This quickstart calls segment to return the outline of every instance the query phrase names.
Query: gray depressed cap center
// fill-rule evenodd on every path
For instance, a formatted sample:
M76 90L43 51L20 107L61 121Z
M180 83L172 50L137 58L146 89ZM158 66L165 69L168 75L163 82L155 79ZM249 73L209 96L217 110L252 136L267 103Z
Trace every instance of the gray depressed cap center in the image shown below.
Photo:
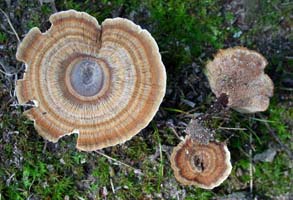
M96 62L89 60L82 60L74 65L70 74L70 81L73 88L79 95L88 97L96 95L102 88L104 83L104 73L102 69Z

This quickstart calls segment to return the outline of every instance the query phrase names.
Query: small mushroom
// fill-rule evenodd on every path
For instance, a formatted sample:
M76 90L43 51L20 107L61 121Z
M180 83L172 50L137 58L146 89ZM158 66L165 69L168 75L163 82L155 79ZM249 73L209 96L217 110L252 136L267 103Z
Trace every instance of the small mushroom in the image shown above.
M229 175L231 171L232 167L230 161L230 154L225 143L214 142L210 142L207 144L202 144L188 136L180 144L173 149L171 156L171 166L174 171L175 177L179 182L185 185L194 185L201 188L206 189L212 189L220 185Z
M237 47L218 51L213 61L208 62L206 66L206 73L213 93L218 97L225 93L228 97L228 106L242 113L252 113L264 111L269 107L269 99L273 94L273 83L269 76L264 73L264 69L267 64L267 60L262 55L255 51L249 50L243 47Z
M31 29L18 47L16 56L19 61L26 62L26 71L22 80L18 80L16 89L18 101L22 104L32 100L39 105L25 112L28 118L35 121L35 127L39 134L50 141L55 142L65 135L78 132L77 148L82 150L89 151L95 150L125 142L147 126L156 113L164 97L166 84L166 74L157 45L150 33L127 19L120 18L106 19L100 26L95 18L86 13L70 10L57 13L50 16L51 28L43 34L38 28Z

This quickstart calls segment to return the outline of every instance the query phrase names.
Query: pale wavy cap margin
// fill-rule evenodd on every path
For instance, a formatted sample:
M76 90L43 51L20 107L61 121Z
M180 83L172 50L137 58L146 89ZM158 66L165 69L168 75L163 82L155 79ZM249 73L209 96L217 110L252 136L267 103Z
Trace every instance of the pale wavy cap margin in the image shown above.
M91 151L121 144L129 140L147 126L156 114L163 99L165 94L166 88L166 84L167 80L165 68L163 63L161 57L157 43L148 31L135 24L131 21L127 19L121 18L114 18L112 19L107 19L101 24L103 25L109 23L122 23L126 26L132 30L136 31L148 40L155 51L153 54L154 58L158 63L161 75L162 90L161 91L155 106L155 112L151 113L148 118L143 121L147 124L139 124L137 128L132 132L136 133L128 133L124 138L124 142L116 141L110 144L98 144L98 146L81 146L77 143L75 148L86 151ZM29 52L27 51L32 41L33 41L37 38L43 37L50 34L51 31L54 27L54 22L60 18L76 16L78 17L82 16L82 17L87 19L97 27L97 29L101 29L101 27L96 19L92 16L84 12L80 12L73 10L69 10L56 13L50 16L49 20L51 23L51 27L47 31L43 33L36 27L32 28L26 35L18 46L16 54L16 59L25 63L25 72L22 79L18 80L16 86L16 90L17 98L20 104L24 104L29 100L21 94L23 84L20 83L26 81L26 74L29 69L29 58L24 58ZM28 110L23 113L31 120L34 121L34 126L38 133L44 138L52 142L57 142L61 137L75 133L79 134L79 129L73 129L72 132L67 133L57 138L52 136L42 129L42 127L37 124L35 119L29 114ZM36 106L38 106L38 102L32 99ZM29 110L32 110L35 108L33 108Z
M187 140L191 139L192 138L188 135L187 135L184 140L185 141L181 141L175 148L174 146L170 159L171 164L171 168L173 169L175 177L180 183L187 186L189 185L193 185L200 188L210 190L214 188L219 186L221 184L227 179L230 174L232 170L232 165L230 160L231 160L230 152L227 147L227 145L224 145L224 149L226 157L225 162L227 168L223 174L217 181L212 183L209 185L202 184L194 181L191 181L187 179L180 175L180 170L177 166L175 158L177 154L178 151L182 149L185 144Z
M215 82L214 83L214 79L211 75L213 70L217 70L213 68L213 61L222 57L233 54L237 50L249 52L251 54L255 55L260 58L261 62L262 60L261 68L263 71L268 64L268 63L267 59L261 54L254 50L251 50L245 47L241 46L237 46L225 49L220 49L215 55L213 60L209 60L206 64L206 66L204 69L204 74L205 74L207 78L212 91L218 98L220 94L217 94L216 90L217 86ZM268 95L267 98L266 103L263 104L257 107L252 107L254 106L249 105L246 107L239 108L237 107L230 107L237 111L241 113L253 113L266 111L268 109L270 100L268 99L273 96L274 85L272 81L269 76L262 71L262 76L263 74L264 79L266 79L266 83L268 90L271 90Z
M19 45L17 49L16 55L16 59L23 62L27 65L29 64L23 57L31 43L36 38L40 36L42 37L46 36L50 36L51 30L52 30L54 26L54 22L61 18L65 18L74 17L86 19L97 27L97 29L100 29L101 27L96 19L92 16L85 12L80 12L73 10L68 10L66 11L61 11L57 13L52 14L49 18L49 20L51 24L51 26L46 32L42 33L39 29L38 27L34 27L31 29L29 31L25 36Z
M165 68L161 58L161 55L159 51L159 48L156 42L149 32L147 30L143 29L138 25L127 19L116 17L118 18L109 19L105 19L102 23L102 27L107 24L122 24L127 27L131 30L137 32L144 37L149 41L149 43L155 51L153 54L154 58L159 63L162 76L161 78L161 82L163 85L163 89L160 94L159 101L156 102L155 108L155 112L153 112L149 115L150 116L143 121L147 123L144 123L139 125L136 130L132 131L135 133L129 132L128 133L127 137L125 137L124 142L128 141L141 131L143 129L148 126L148 125L152 120L156 114L159 109L160 105L162 102L165 95L166 89L166 84L167 80ZM77 148L81 150L88 151L92 151L97 150L95 147L91 148L83 148L77 144ZM110 145L104 145L98 148L100 149L121 144L120 142L117 142Z
M25 63L25 71L23 75L23 79L17 80L16 87L16 94L19 104L26 104L29 100L33 101L34 105L38 107L39 102L33 99L29 99L26 97L24 97L21 91L23 90L21 86L25 85L20 83L26 81L26 73L28 73L29 68L29 64L30 57L27 58L26 55L30 53L29 48L36 38L50 36L51 31L54 27L54 22L59 19L62 18L74 17L78 17L82 16L82 17L87 19L93 23L99 30L100 26L96 19L87 13L83 12L79 12L74 10L69 10L65 11L61 11L57 13L51 15L49 18L51 25L49 29L46 32L42 33L38 27L33 27L25 36L17 48L16 57L17 60ZM42 126L39 126L33 116L28 111L35 109L31 107L31 109L24 112L27 117L34 122L34 127L41 136L46 139L52 142L56 143L62 137L66 135L70 135L74 133L79 133L79 131L74 128L72 132L66 133L59 138L53 137L49 134L48 134L43 130ZM37 42L42 41L39 38Z

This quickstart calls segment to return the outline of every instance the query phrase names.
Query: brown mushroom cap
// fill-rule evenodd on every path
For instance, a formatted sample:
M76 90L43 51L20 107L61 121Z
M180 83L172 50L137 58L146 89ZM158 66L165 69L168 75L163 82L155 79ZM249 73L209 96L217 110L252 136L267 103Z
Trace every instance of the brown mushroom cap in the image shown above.
M218 51L213 61L207 63L206 70L209 83L214 94L218 97L222 94L228 95L228 106L242 113L253 113L266 110L269 105L269 99L273 94L273 81L264 73L264 69L267 65L267 61L261 54L243 47L236 47Z
M174 171L175 176L177 180L181 183L185 185L194 185L201 188L208 189L212 189L220 185L229 175L231 171L232 167L230 161L230 153L227 148L226 144L217 142L211 142L208 144L202 144L191 138L192 137L187 136L179 145L174 148L171 157L171 166Z
M26 72L23 79L18 81L16 90L18 99L21 104L34 100L39 105L25 112L30 119L35 121L35 127L39 134L53 142L57 142L62 136L78 132L77 148L86 151L95 150L125 142L135 135L151 121L157 111L165 93L166 81L166 75L157 44L148 31L142 29L129 20L120 18L106 19L100 26L95 18L86 13L70 10L57 13L50 17L51 27L47 32L43 33L37 28L31 29L18 48L16 56L18 60L25 62L26 66Z

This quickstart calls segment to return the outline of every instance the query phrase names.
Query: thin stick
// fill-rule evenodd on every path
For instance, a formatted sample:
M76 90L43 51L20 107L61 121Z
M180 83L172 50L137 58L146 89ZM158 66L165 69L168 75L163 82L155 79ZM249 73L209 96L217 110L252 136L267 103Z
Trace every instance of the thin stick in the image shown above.
M161 171L160 169L161 175L162 177L164 174L163 158L162 149L162 147L161 142L159 136L160 135L156 135L158 136L159 149L160 153L160 163ZM159 133L158 131L157 134L159 134Z
M113 193L114 195L115 193L115 188L111 177L110 179L111 188Z
M2 71L0 68L0 73L3 73L5 76L12 77L14 76L14 83L13 83L14 85L12 86L11 87L10 91L9 94L10 92L10 97L14 97L16 96L15 93L16 93L15 89L14 90L13 90L13 86L14 86L14 88L15 88L16 84L17 77L17 73L16 72L14 73L10 73L6 71L8 71L4 64L0 61L0 65L3 69ZM13 78L9 78L10 85L12 85L12 80L11 79Z
M250 131L249 140L250 144L249 151L249 158L250 162L249 165L249 169L250 185L250 190L251 200L253 197L253 171L252 156L252 134Z
M0 65L3 69L2 71L0 68L0 72L7 76L12 76L16 74L14 72L13 74L6 72L8 71L3 63L0 61ZM4 71L3 72L3 70L4 70Z
M226 130L237 130L244 131L248 129L244 128L236 128L224 127L220 127L217 129Z
M18 78L17 72L16 74L15 72L14 81L14 86L13 97L16 97L16 86Z
M0 69L0 72L5 75L8 76L13 76L15 74L12 74L5 72Z
M174 129L176 128L170 127L167 128L171 128L169 129L173 132L171 133L175 133L174 134L177 138L178 139L182 141L183 141L183 139L179 137L179 136L176 130Z
M137 170L137 169L127 164L120 161L105 154L99 151L94 151L97 153L102 156L106 157L106 158L118 163L132 169L133 170Z
M152 125L154 129L154 135L158 136L157 137L158 142L159 146L160 164L160 169L159 174L160 172L161 177L163 177L164 173L163 158L162 151L161 139L160 141L159 131L157 127L153 122ZM158 181L161 182L161 180Z
M57 13L58 11L56 7L55 1L51 1L51 7L54 13Z
M293 88L290 88L280 87L281 90L289 91L293 91Z
M20 41L20 39L18 35L11 22L8 15L0 8L0 11L3 13L7 20L10 27L14 33L19 43Z
M47 142L48 143L46 139L45 142L42 152L44 154L46 150L47 146Z

